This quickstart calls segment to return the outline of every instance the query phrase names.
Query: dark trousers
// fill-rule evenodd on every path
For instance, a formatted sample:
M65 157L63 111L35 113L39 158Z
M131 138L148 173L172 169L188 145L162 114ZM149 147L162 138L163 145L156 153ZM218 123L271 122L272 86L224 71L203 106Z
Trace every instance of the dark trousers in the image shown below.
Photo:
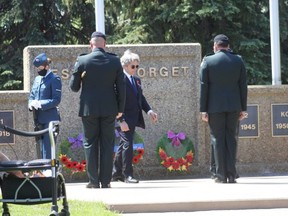
M115 116L97 117L82 117L83 128L85 137L84 142L84 150L85 154L87 171L88 177L90 182L94 184L99 184L100 181L103 184L109 184L111 180L112 174L113 163L114 141L115 137L114 126Z
M210 162L210 170L212 177L215 177L216 175L216 167L214 153L214 147L212 141L212 136L210 135L211 136L210 140L211 138L211 142L210 145L211 143Z
M215 169L215 173L217 177L223 180L230 176L236 178L236 164L237 142L238 137L239 117L239 112L224 112L222 113L209 113L209 121L208 121L210 129L211 137L211 142L213 151L211 152L212 154L214 150Z
M120 141L119 146L116 153L114 161L113 174L113 176L121 176L124 174L125 179L129 176L133 176L133 168L132 164L133 154L133 138L135 130L135 126L133 127L132 128L129 124L129 131L124 132L119 128L116 129L118 130L120 137Z

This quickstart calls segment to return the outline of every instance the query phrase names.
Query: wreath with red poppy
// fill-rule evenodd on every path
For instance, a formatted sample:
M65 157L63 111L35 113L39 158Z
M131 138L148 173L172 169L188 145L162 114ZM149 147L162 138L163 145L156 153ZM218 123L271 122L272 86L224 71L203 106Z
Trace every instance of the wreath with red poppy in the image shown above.
M86 162L86 160L82 160L81 162L71 160L71 158L67 157L67 155L63 154L65 155L60 154L59 158L61 163L68 169L72 171L72 173L83 172L85 172Z
M83 147L83 135L81 132L78 136L70 137L69 137L62 142L59 148L60 148L60 153L59 158L60 162L63 166L63 168L69 169L72 173L76 173L85 172L86 164Z
M170 171L187 171L189 166L191 166L194 159L194 153L195 151L193 143L183 132L175 133L174 132L169 130L166 135L165 133L159 141L156 148L156 154L160 164Z
M135 166L136 165L140 162L141 159L142 161L144 153L144 148L138 147L135 148L135 144L134 143L133 150L133 155L132 162Z

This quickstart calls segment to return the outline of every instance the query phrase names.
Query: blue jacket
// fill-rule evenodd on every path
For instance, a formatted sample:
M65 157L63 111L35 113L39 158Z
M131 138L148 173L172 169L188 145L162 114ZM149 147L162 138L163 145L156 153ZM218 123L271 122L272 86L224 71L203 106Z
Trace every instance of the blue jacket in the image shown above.
M39 100L41 103L41 108L37 110L36 111L36 118L37 122L41 124L45 124L55 120L60 120L60 118L59 111L57 106L58 106L61 100L62 83L60 77L52 72L50 72L46 77L38 76L35 78L30 95L29 99L29 103L33 100Z
M123 116L129 127L130 126L136 126L145 129L145 124L142 112L142 110L147 113L151 108L146 99L143 93L141 85L141 79L135 76L134 77L136 84L137 91L137 95L135 95L133 88L129 79L125 75L126 79L126 100L124 112Z

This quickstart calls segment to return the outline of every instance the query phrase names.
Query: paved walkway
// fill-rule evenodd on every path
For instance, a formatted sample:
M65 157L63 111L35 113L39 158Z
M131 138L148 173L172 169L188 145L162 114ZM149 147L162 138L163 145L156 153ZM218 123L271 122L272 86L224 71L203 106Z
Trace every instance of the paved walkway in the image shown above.
M279 209L262 209L242 210L222 210L206 211L186 212L179 212L159 213L131 213L123 214L123 216L287 216L288 214L288 208L283 208Z
M158 216L162 212L171 212L166 214L170 216L178 212L183 212L183 215L193 215L186 212L202 212L224 210L235 210L260 209L277 209L278 213L273 212L282 216L281 212L285 212L285 215L288 215L288 176L270 176L268 177L242 177L237 180L238 184L216 184L210 179L197 179L165 180L142 181L138 184L128 184L120 182L111 182L112 188L106 189L85 189L86 183L67 183L66 186L68 200L74 200L101 201L107 204L111 209L116 210L126 215L147 215L154 215L149 213L157 213ZM242 215L248 216L242 211ZM261 216L264 214L252 214ZM233 213L232 215L238 215Z

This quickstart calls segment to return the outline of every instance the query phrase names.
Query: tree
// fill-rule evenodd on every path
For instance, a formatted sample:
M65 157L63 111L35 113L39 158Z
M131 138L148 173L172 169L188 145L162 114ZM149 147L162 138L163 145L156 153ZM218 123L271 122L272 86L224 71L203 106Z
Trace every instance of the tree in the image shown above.
M226 0L224 5L222 0L208 0L204 1L196 0L167 0L163 1L159 0L149 1L142 0L138 5L135 1L130 1L122 5L121 13L117 17L116 12L109 10L110 14L109 18L118 24L113 33L115 43L171 43L194 42L199 42L202 46L203 55L212 52L212 38L219 33L227 34L231 40L231 45L234 51L241 54L246 62L248 71L248 78L249 84L271 84L270 42L268 2L262 0L254 1L246 0L240 1ZM286 4L281 6L283 15L285 9L287 12L287 1ZM287 35L284 35L283 40L287 42ZM111 5L117 2L111 0Z
M240 1L228 0L223 5L223 0L132 0L128 1L112 0L105 0L105 27L109 44L177 43L196 42L201 43L203 56L212 51L212 39L216 34L223 33L229 36L233 51L240 54L246 62L248 73L248 84L271 84L271 63L269 9L269 4L267 0L244 0ZM23 89L22 52L27 45L62 44L87 44L91 33L95 29L94 0L21 0L0 0L0 47L1 51L0 62L0 89ZM288 84L287 62L288 48L288 28L287 24L288 18L288 0L279 0L280 10L280 34L282 65L282 84Z
M89 18L95 14L92 3L85 3L86 0L78 1L69 8L70 3L59 0L49 1L51 0L36 0L32 1L28 0L14 0L8 1L2 0L0 3L0 28L0 41L2 42L0 45L1 54L0 61L0 87L2 90L17 89L23 89L23 67L22 56L23 50L26 46L31 45L68 44L83 43L87 43L89 36L85 33L91 30L94 22ZM7 74L9 74L9 79L7 79ZM83 17L82 14L88 15Z

